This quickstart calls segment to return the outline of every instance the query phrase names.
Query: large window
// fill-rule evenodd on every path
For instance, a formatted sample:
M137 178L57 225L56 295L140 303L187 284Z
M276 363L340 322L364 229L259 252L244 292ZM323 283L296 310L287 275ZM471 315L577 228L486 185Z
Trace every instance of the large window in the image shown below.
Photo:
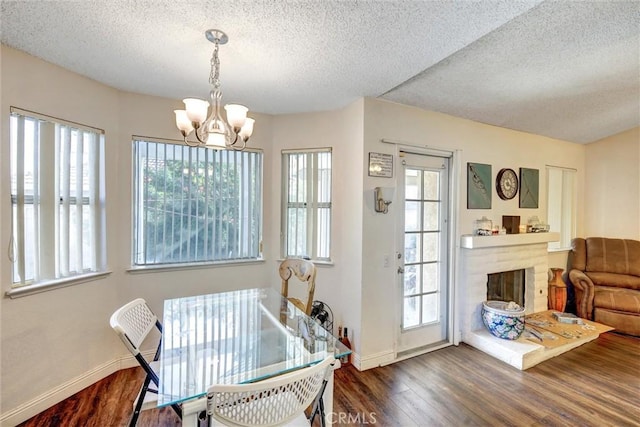
M104 271L106 267L104 244L105 229L104 222L104 144L102 131L53 118L12 108L10 119L10 152L12 223L12 241L10 247L10 257L13 262L13 287L51 282L62 279Z
M256 259L261 258L262 185L262 152L251 151L215 150L207 148L144 140L134 140L134 219L133 264L137 266Z
M565 250L570 249L571 241L575 236L576 222L576 192L575 188L576 182L576 170L551 166L547 166L547 210L548 220L551 231L557 231L561 234L559 242L549 242L549 250Z
M302 257L314 260L330 260L331 199L331 148L313 150L295 151L284 150L282 159L283 172L283 200L282 253L283 257Z

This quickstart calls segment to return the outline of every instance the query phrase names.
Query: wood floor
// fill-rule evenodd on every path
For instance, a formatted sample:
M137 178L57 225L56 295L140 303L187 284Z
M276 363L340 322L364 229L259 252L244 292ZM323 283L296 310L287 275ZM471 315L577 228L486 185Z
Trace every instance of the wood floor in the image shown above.
M640 426L640 339L607 332L596 340L525 371L520 371L464 344L443 349L387 366L360 372L351 366L336 371L333 421L340 426L512 426ZM127 426L132 404L143 376L140 368L119 371L22 424L21 427L65 426ZM179 425L179 421L170 408L142 412L138 425L158 427Z

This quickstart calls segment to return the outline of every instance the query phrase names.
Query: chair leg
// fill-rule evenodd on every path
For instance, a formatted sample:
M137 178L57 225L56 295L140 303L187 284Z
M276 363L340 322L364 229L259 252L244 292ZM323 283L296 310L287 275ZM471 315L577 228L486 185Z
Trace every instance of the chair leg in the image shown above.
M322 386L315 403L313 406L312 411L309 417L310 424L313 424L316 415L320 416L321 427L325 427L325 412L324 408L323 395L327 384L327 380L324 380Z
M135 427L141 410L141 408L151 380L151 377L147 375L144 382L137 400L129 425L131 427Z
M181 408L178 404L175 404L171 405L172 408L179 418L182 420L182 412Z

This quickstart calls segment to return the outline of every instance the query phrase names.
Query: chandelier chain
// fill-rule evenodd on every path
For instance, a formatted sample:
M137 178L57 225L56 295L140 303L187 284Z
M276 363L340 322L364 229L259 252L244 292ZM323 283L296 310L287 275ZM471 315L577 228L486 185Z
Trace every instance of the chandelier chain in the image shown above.
M220 63L218 53L219 45L216 41L211 60L211 69L210 74L209 83L213 85L215 89L219 89L220 85L219 75Z

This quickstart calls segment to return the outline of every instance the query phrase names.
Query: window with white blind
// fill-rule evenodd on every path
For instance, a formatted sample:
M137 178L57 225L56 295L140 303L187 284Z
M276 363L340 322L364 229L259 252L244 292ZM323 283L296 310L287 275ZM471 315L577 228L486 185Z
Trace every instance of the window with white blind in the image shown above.
M10 160L12 219L12 241L10 247L10 258L13 263L13 289L28 285L45 284L98 272L104 272L106 267L105 242L104 151L104 136L101 130L17 109L12 107L10 119Z
M225 262L261 259L262 206L262 152L254 151L213 150L209 148L188 146L169 142L134 139L133 144L134 185L133 194L134 217L133 266L146 266L211 262Z
M549 250L568 250L571 246L571 240L575 237L576 229L576 170L552 166L547 166L547 211L548 221L551 231L556 231L560 233L560 240L557 242L550 242L548 245Z
M299 257L323 261L330 261L331 203L331 185L332 153L330 148L308 150L283 150L282 155L283 200L282 237L282 257Z

